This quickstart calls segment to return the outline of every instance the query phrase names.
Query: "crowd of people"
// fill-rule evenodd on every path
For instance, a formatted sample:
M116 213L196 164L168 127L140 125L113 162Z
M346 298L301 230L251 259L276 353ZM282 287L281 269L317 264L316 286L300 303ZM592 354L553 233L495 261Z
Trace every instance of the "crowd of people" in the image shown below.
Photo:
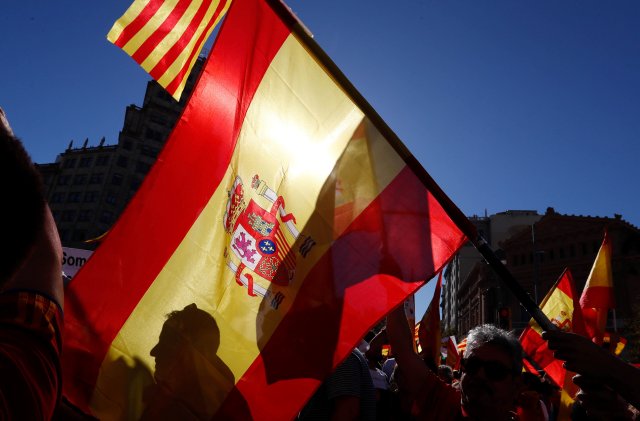
M414 348L414 336L401 306L388 315L386 328L361 343L323 383L299 414L299 420L459 420L558 420L560 389L543 376L523 372L523 353L518 339L511 334L492 325L478 326L469 332L459 367L437 366L424 361ZM1 206L2 256L0 271L0 419L19 420L80 419L85 417L63 400L60 363L63 286L61 265L62 250L54 220L44 198L38 173L20 142L14 135L2 110L0 108L0 173L2 196L11 198L12 206ZM565 361L566 369L578 374L572 380L579 388L571 417L577 420L635 420L640 406L640 372L583 336L557 331L547 331L542 334L556 358ZM206 331L208 340L203 342L217 348L217 325L192 304L169 317L163 329L164 337L187 323L198 326L193 331ZM160 371L162 357L168 354L161 339L153 351ZM147 420L167 414L154 414L151 408L144 413ZM383 344L389 344L392 355L382 355ZM226 380L233 384L233 374L225 367ZM170 372L165 370L155 377L170 377ZM164 400L162 394L155 394L157 400Z
M536 373L523 370L523 351L518 338L511 333L490 324L475 327L468 333L465 349L457 369L444 365L436 366L416 352L414 335L405 316L404 308L401 306L388 315L386 328L371 340L360 345L321 387L300 414L299 420L341 419L382 420L563 420L637 420L639 414L636 409L640 403L640 371L583 336L559 331L544 332L543 336L557 358L563 360L566 369L578 373L572 380L579 388L572 405L561 404L561 388L548 378L543 371ZM381 343L390 343L392 353L383 357ZM354 370L358 365L370 367L368 375L362 369ZM320 406L324 409L320 417L315 411Z

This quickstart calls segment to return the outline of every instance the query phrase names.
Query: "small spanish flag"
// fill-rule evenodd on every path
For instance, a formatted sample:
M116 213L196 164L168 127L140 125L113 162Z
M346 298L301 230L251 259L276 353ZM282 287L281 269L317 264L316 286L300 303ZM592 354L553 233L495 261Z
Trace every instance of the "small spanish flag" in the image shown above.
M608 317L608 310L615 308L615 301L613 284L612 263L612 248L608 234L605 230L604 238L589 275L580 298L580 304L584 316L587 333L596 343L602 344Z

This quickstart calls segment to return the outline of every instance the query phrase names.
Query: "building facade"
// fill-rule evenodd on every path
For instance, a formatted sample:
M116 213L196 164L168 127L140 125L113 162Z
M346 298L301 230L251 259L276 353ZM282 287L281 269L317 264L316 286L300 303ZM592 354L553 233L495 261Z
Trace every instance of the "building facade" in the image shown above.
M616 215L612 218L576 215L566 215L557 213L553 208L548 208L543 218L534 225L532 230L523 231L503 242L502 247L505 253L508 268L528 293L540 302L565 269L570 269L575 283L577 294L581 294L592 267L606 230L612 246L612 268L616 308L615 313L616 327L622 328L631 316L634 304L640 297L640 230L622 219L621 215ZM507 305L510 309L513 329L525 328L531 318L509 293ZM609 315L609 329L614 327L614 312Z
M617 327L624 332L624 326L632 315L634 305L640 296L640 230L616 215L612 218L558 214L553 208L548 208L544 215L515 213L508 215L510 211L477 221L479 229L488 229L492 236L490 243L498 256L531 297L539 304L566 267L571 270L576 286L576 294L581 293L603 239L604 231L608 231L613 253L612 262L614 288L616 301L615 322L613 311L609 319L609 328ZM530 316L492 270L472 248L466 247L453 259L448 290L443 296L443 328L463 336L473 327L485 323L491 323L520 332L529 322Z
M442 324L444 332L453 332L464 335L472 327L480 323L495 322L495 316L492 311L501 301L500 292L490 285L488 278L491 273L484 265L484 260L472 244L468 242L460 250L450 264L450 268L445 274L445 283L442 296ZM542 217L535 210L509 210L489 216L473 216L469 218L482 236L496 252L500 255L499 244L506 239L518 232L529 227Z
M74 147L72 141L66 150L59 155L54 163L38 164L45 186L45 191L64 246L93 249L96 243L86 243L87 240L95 239L108 231L140 186L144 178L154 163L172 129L179 118L205 61L201 57L196 63L188 80L180 102L175 101L163 88L154 81L148 82L142 107L131 105L126 108L123 126L116 145L105 145L104 137L97 146L88 146L88 139L79 147Z

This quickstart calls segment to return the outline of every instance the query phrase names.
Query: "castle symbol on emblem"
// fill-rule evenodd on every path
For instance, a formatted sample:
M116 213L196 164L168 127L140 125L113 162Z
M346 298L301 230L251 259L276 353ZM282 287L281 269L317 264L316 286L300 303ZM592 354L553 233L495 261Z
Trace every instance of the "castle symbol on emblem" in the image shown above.
M251 182L251 189L246 191L241 177L237 176L230 191L223 222L224 229L229 235L229 245L225 253L227 266L235 275L235 281L240 285L246 286L249 296L261 296L269 298L273 306L278 307L285 297L281 290L274 294L278 297L266 297L270 294L269 283L282 287L288 286L293 279L295 271L295 254L290 247L300 234L296 227L296 220L292 213L286 213L284 198L279 196L255 175ZM271 204L269 211L261 206L258 201L266 202Z

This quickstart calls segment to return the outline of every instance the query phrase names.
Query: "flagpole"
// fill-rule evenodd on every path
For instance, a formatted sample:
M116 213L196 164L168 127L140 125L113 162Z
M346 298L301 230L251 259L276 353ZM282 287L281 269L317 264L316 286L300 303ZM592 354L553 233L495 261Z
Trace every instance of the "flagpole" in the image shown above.
M424 168L375 110L353 85L332 60L315 41L309 31L282 0L267 0L273 9L284 21L290 25L292 31L299 39L314 55L325 68L329 75L341 86L354 102L367 116L394 149L402 158L406 164L437 199L446 212L481 254L489 265L512 292L535 321L545 330L555 330L555 327L508 270L483 238L479 235L475 226L451 200L426 171Z

